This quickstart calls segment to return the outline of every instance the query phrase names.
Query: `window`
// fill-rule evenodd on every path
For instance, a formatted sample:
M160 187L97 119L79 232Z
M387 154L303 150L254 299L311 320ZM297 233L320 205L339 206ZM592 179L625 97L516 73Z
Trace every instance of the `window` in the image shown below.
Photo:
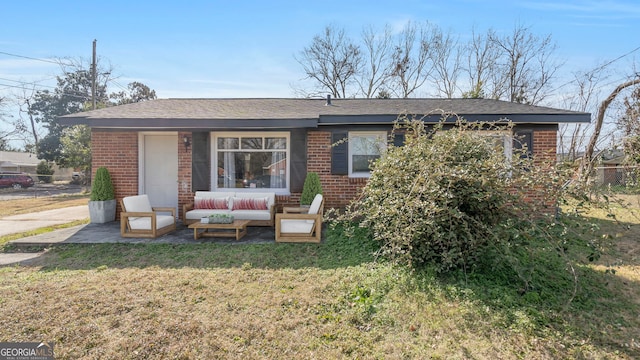
M506 131L480 131L481 134L488 137L494 141L494 147L497 152L503 152L506 160L510 162L513 153L512 149L513 143L513 138L511 133Z
M369 177L371 170L371 162L379 158L386 147L387 137L387 132L383 131L372 131L368 132L350 132L348 144L349 177Z
M213 166L216 189L261 189L265 188L287 192L289 179L289 146L289 133L215 133L213 137Z

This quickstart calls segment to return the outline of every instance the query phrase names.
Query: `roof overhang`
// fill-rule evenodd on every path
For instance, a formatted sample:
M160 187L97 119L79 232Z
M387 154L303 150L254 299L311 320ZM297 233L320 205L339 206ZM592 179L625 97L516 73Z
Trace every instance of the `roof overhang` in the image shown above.
M516 123L539 124L578 123L587 123L591 121L590 114L581 114L576 114L458 114L462 119L472 122L486 122L509 121ZM332 116L322 116L321 114L318 125L339 125L356 124L360 125L369 124L390 124L399 119L399 116L385 115L362 115ZM412 115L408 118L418 119L428 123L438 123L443 120L443 116L438 114L430 115ZM446 121L455 121L455 117L449 116Z
M157 118L133 119L128 118L124 119L101 119L81 117L67 117L59 119L61 125L86 125L92 128L127 129L145 130L152 129L156 130L211 129L227 128L250 129L256 129L275 128L279 129L288 128L316 128L318 125L318 119L262 119L258 120L254 119L179 119Z

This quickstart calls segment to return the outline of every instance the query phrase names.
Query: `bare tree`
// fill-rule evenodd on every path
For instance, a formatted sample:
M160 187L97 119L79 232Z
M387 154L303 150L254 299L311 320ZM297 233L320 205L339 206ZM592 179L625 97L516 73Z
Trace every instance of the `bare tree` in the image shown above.
M428 54L430 58L433 70L430 76L440 96L447 98L453 98L459 90L457 83L461 72L462 72L461 53L457 38L453 37L450 31L444 32L441 29L433 27L433 35L430 39L429 50Z
M570 83L575 84L567 93L563 100L564 108L576 111L587 112L596 107L597 97L597 88L602 81L603 72L598 71L590 71L586 72L573 72L574 80ZM592 127L590 124L563 124L559 126L559 151L566 156L565 160L574 161L580 157L579 150L584 149L586 144L587 134Z
M627 88L640 84L640 76L634 79L618 85L614 91L600 104L593 132L588 145L583 156L580 168L580 179L583 183L587 182L594 166L593 155L596 144L598 141L604 120L605 114L609 106L620 93Z
M351 41L345 34L344 29L339 29L333 26L327 26L322 35L315 36L310 46L304 49L296 59L302 66L306 74L306 78L316 80L319 85L318 92L329 91L335 98L344 98L352 95L349 91L362 64L362 53L360 47Z
M551 81L561 64L552 57L557 46L552 42L551 36L539 37L531 33L530 29L521 25L517 25L511 34L504 36L498 36L495 32L491 32L490 38L502 52L499 61L499 73L505 77L506 90L506 97L508 101L520 103L537 104L548 96L547 92Z
M464 47L464 51L467 55L466 61L467 65L465 71L467 72L469 81L469 90L463 93L463 97L468 98L499 98L498 94L493 90L502 87L497 85L490 80L496 79L496 72L495 68L499 53L495 43L489 40L492 36L491 30L486 34L477 34L473 28L471 40Z
M460 95L464 97L485 97L536 105L549 95L551 82L561 65L554 57L555 46L551 40L551 36L537 37L528 28L518 24L512 33L502 36L490 29L486 34L477 34L474 30L472 40L462 47L457 37L427 22L419 24L408 22L399 34L393 35L388 25L380 33L371 27L364 29L362 35L362 47L351 41L345 34L344 30L331 26L326 27L322 34L314 37L311 45L303 50L296 59L302 66L308 79L315 80L312 91L301 89L296 92L307 97L329 93L338 98L360 95L369 98L377 96L407 98L414 95L425 85L429 85L429 90L442 97L450 98ZM462 72L468 73L468 89L462 93L460 82ZM462 59L463 53L467 54L465 70Z
M408 23L400 34L393 55L392 83L390 90L398 97L403 98L407 98L425 83L432 69L429 65L429 46L433 32L433 26L427 23L423 25L418 26L412 23Z
M7 104L7 97L0 97L0 122L7 126L0 126L0 150L10 150L11 148L10 143L14 136L19 135L21 127L19 124L11 120L11 116L6 113L3 109ZM4 130L5 127L8 130Z
M623 103L624 107L624 113L618 123L623 132L623 142L627 163L635 165L640 164L640 86L636 86L632 93L624 99Z
M372 98L386 91L385 87L391 75L392 69L393 39L391 28L387 25L379 34L373 27L368 27L363 30L362 35L365 50L364 55L363 65L360 72L358 82L360 89L360 93L366 98Z

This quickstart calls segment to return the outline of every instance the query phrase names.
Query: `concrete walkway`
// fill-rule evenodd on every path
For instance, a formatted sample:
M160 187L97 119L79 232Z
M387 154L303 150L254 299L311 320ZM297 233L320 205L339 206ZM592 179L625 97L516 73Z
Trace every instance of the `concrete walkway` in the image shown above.
M212 243L227 244L274 243L275 236L273 227L248 227L247 235L238 241L230 238L201 239L194 240L193 231L179 222L175 231L155 239L143 238L121 238L120 233L120 221L103 224L87 224L61 229L38 235L12 240L8 244L24 249L34 246L40 249L61 244L129 243L134 244L146 243L163 244L195 244ZM8 235L89 218L88 209L86 205L72 207L0 218L0 236ZM40 256L43 252L31 253L21 251L14 253L0 253L0 266L15 264Z
M89 213L87 204L77 206L51 210L11 216L0 218L0 236L25 232L41 228L68 223L78 220L89 219Z

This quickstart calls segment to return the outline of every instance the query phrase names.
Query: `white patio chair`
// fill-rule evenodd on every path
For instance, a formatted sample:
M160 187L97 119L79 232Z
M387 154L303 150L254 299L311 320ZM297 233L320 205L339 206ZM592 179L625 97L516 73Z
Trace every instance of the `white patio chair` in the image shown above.
M307 213L289 213L285 207L282 213L276 214L275 227L275 242L312 242L319 243L321 240L321 235L324 201L322 194L317 194L311 204Z
M121 237L132 237L155 238L172 231L176 230L176 219L175 215L176 211L174 207L151 207L148 197L146 194L140 195L125 197L120 201L122 211L120 215L121 223ZM171 213L171 215L163 215L158 213Z

